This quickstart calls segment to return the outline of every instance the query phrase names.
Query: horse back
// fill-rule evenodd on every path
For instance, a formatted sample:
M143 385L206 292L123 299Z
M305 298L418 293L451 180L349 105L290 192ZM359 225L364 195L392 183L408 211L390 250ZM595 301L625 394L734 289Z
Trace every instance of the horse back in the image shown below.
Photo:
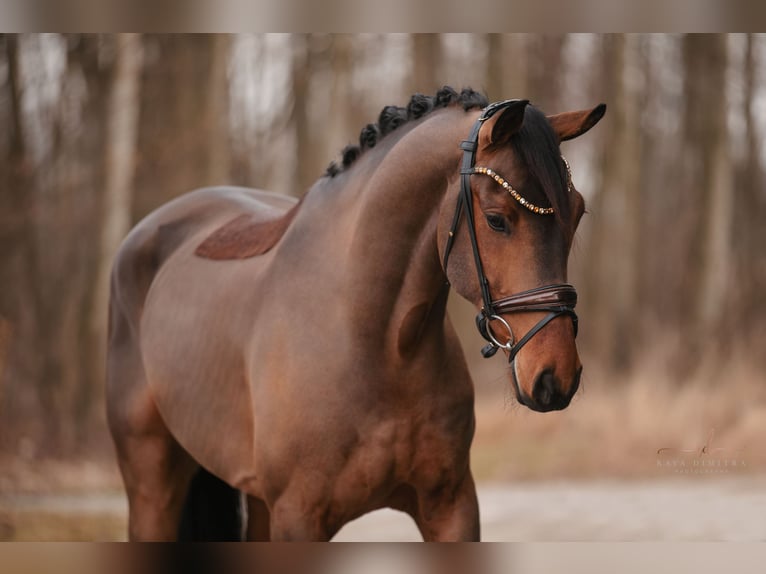
M131 318L138 320L147 294L154 278L163 265L182 245L195 240L199 242L198 251L202 251L201 256L212 251L215 240L225 239L225 230L232 227L232 223L246 221L250 224L248 229L250 242L259 242L257 235L259 231L265 236L259 244L272 246L279 239L290 219L283 216L294 211L298 204L296 198L254 189L231 187L203 188L184 195L162 206L147 216L135 226L123 242L116 256L112 272L110 301L121 305Z

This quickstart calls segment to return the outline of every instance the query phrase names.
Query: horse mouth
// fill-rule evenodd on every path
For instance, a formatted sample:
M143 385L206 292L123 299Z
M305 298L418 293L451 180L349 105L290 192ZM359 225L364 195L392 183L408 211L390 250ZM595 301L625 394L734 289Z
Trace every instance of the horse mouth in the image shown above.
M538 412L546 412L563 410L568 407L573 397L579 388L582 370L581 366L577 371L573 384L568 392L563 393L551 385L541 389L541 383L539 379L535 385L535 389L531 397L521 391L517 376L515 360L510 365L512 385L518 402L531 410Z

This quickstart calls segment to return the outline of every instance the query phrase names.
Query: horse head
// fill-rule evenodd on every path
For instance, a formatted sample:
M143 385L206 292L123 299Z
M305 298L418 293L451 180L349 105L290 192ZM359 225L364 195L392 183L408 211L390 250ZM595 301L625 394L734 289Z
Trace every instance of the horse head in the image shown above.
M455 290L478 307L477 327L488 343L482 352L486 358L502 348L509 361L509 377L519 402L536 411L560 410L567 406L578 389L582 367L575 343L577 330L576 291L567 282L567 262L574 235L585 208L583 197L574 187L568 164L561 154L559 144L584 133L598 122L606 111L603 104L589 110L569 112L547 117L525 100L510 100L486 107L461 146L464 151L460 174L451 185L440 210L438 235L445 274Z

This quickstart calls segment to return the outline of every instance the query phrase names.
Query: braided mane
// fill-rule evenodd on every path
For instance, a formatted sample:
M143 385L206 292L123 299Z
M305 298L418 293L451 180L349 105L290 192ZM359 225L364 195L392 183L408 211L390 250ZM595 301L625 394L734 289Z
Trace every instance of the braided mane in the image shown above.
M531 177L554 210L559 224L568 221L572 203L568 188L566 171L560 157L558 139L544 114L534 106L530 105L525 108L524 122L520 130L511 137L510 143L529 171ZM348 145L343 149L341 162L331 162L324 175L331 178L346 170L368 149L373 148L384 137L406 123L421 118L436 109L459 105L466 111L486 107L489 103L486 96L470 88L465 88L459 93L449 86L444 86L433 96L414 94L406 107L386 106L381 111L377 123L368 124L361 130L358 145Z
M365 150L372 148L385 136L407 122L421 118L436 109L443 108L453 105L460 105L467 111L471 109L479 109L487 106L489 102L486 96L469 88L464 88L460 93L448 86L443 86L433 97L417 93L412 96L406 108L391 105L384 107L380 113L377 123L369 123L361 130L358 145L348 145L341 152L341 163L332 161L325 172L326 176L333 177L350 167Z

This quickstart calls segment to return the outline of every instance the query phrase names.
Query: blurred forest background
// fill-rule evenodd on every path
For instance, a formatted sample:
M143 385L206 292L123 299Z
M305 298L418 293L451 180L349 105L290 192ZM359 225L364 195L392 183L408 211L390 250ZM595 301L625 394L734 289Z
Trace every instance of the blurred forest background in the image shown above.
M583 457L596 455L595 467L608 468L603 441L599 455L584 454L608 434L634 427L633 437L652 457L655 448L704 441L709 425L738 446L757 447L766 427L766 224L763 139L766 134L766 37L759 35L614 35L440 34L420 35L43 35L0 36L0 456L29 460L112 456L103 411L107 281L112 257L129 228L155 207L193 188L218 184L252 186L300 196L385 104L404 105L413 92L432 93L443 84L484 90L492 100L524 96L550 114L607 102L607 116L591 133L563 147L588 206L570 261L570 279L580 291L580 347L585 367L584 391L567 411L543 416L520 409L479 420L475 461L490 476L525 475L501 462L524 453L490 448L526 432L585 436L575 459L555 452L553 467L583 464ZM504 400L503 360L482 361L471 308L455 300L451 303L475 376L480 406ZM608 456L627 451L632 439L618 440Z

